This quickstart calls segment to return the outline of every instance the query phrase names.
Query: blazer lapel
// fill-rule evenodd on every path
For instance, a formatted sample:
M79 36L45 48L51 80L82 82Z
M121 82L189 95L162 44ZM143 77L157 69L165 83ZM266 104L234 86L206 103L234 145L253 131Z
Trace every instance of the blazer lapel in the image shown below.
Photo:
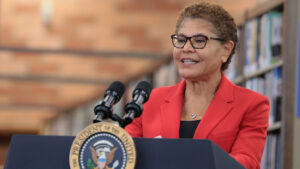
M176 85L174 90L170 90L170 94L166 97L164 102L161 106L162 129L163 130L162 134L162 138L179 138L179 132L180 122L182 107L183 99L183 95L185 88L185 81L181 81L178 85Z
M223 74L222 76L222 80L221 80L219 88L215 95L213 99L197 128L194 135L194 138L197 138L206 139L212 131L228 114L233 107L230 103L233 101L233 85Z

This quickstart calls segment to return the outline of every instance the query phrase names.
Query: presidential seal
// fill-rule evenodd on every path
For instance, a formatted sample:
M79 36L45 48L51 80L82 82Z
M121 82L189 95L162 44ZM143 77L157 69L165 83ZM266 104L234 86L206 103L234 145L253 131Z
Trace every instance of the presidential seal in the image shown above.
M98 122L90 125L80 132L73 142L72 146L70 150L69 159L70 168L73 169L134 169L136 161L136 151L135 146L133 140L129 134L122 128L110 123L104 122Z

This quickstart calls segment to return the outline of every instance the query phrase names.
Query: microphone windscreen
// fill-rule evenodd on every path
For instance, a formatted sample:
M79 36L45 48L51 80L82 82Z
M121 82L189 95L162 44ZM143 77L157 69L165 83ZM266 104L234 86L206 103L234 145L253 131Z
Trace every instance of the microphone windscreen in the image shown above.
M143 91L147 94L146 95L144 99L144 102L148 101L150 94L152 90L152 85L148 82L144 81L140 81L142 82L139 82L133 93L135 93L135 91Z
M116 81L112 83L106 91L107 94L107 91L114 91L116 92L118 97L121 98L123 95L125 91L125 85L119 81Z

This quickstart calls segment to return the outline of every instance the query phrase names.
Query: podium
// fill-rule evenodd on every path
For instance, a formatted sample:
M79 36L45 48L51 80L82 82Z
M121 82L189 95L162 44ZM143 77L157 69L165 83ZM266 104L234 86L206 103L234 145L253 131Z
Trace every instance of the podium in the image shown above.
M181 139L156 139L134 138L137 152L137 160L135 169L246 169L231 157L213 142L209 140ZM69 152L73 141L75 137L71 136L49 136L27 135L14 135L11 140L11 141L4 169L69 169Z

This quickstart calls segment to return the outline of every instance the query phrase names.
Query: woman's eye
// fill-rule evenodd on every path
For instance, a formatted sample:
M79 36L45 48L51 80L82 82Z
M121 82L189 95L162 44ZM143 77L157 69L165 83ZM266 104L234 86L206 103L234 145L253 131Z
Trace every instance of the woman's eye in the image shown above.
M180 43L185 43L186 40L184 39L178 39L176 40Z
M206 41L203 39L195 39L195 42L198 43L204 43Z

